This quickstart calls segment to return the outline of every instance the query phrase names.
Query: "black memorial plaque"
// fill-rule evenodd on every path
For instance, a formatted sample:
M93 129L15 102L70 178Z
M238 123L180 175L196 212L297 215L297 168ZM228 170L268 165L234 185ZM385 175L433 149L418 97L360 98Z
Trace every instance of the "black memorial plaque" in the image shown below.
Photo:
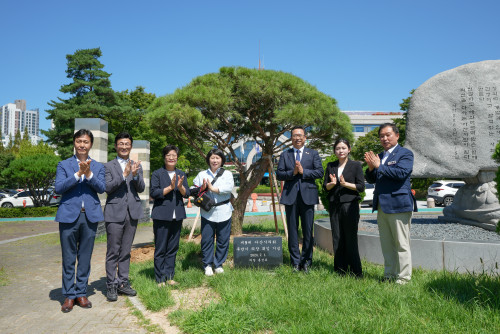
M233 243L234 265L236 267L258 267L273 268L282 265L283 261L282 238L280 237L235 237Z

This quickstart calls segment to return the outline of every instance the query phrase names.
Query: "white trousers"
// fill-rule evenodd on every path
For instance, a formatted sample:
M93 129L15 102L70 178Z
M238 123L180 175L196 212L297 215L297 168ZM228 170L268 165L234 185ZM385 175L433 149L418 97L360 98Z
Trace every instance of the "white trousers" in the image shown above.
M408 281L411 279L412 269L410 242L410 231L412 212L408 212L388 214L384 213L378 204L378 209L377 219L379 230L380 240L384 261L384 277L398 279Z

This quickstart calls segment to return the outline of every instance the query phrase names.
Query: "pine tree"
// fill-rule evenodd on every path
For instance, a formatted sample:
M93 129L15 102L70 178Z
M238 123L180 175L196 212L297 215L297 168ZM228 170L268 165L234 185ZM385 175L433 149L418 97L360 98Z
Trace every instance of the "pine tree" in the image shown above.
M41 132L46 135L49 143L55 145L62 159L72 156L73 152L72 138L74 131L74 118L100 118L110 122L108 130L111 134L114 130L113 126L117 127L119 120L126 119L132 110L113 90L109 79L111 75L103 70L104 66L98 59L102 54L100 48L77 50L73 55L67 55L67 78L72 79L70 83L62 86L59 91L72 96L67 99L58 98L59 101L52 101L48 103L53 109L47 110L48 115L47 119L52 119L56 128Z

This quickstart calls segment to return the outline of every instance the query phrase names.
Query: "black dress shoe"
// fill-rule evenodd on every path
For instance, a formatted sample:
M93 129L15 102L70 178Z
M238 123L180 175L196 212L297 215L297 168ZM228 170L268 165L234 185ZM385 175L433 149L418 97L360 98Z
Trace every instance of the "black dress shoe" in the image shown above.
M61 310L63 313L67 313L71 311L72 311L74 304L75 300L74 299L66 298L61 308Z
M305 274L308 274L309 272L309 265L306 263L305 262L302 266L302 272L303 270Z
M108 301L112 302L117 301L117 296L118 298L117 291L117 284L111 284L107 287L107 291L106 296Z
M292 269L294 273L298 273L300 270L300 266L298 265L292 265Z
M136 296L137 293L136 290L132 289L130 286L129 282L128 282L121 284L117 289L118 293L129 296Z

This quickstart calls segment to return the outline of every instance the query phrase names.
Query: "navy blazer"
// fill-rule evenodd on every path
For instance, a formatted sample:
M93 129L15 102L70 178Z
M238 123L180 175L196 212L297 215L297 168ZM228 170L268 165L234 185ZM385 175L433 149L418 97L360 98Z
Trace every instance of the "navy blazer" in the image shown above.
M318 204L318 190L314 180L323 177L323 169L320 156L316 150L310 149L305 146L300 161L303 168L303 174L299 174L293 175L293 171L295 167L295 156L293 147L281 153L276 174L279 181L285 181L280 203L286 205L293 205L296 201L299 188L296 183L300 183L300 193L304 203L307 205L311 205Z
M410 177L412 172L414 157L413 153L409 150L398 145L387 158L384 164L381 163L378 169L374 169L370 172L368 168L366 171L366 178L369 183L375 183L372 212L378 208L379 202L383 213L396 213L409 212L413 211L418 212L417 207L416 200L411 191ZM383 157L383 152L379 154L381 162Z
M189 189L186 174L177 168L175 169L176 177L180 177L184 176L183 185L186 191L186 195L182 196L176 185L174 190L163 196L163 189L171 184L171 179L166 169L163 167L152 172L151 180L150 195L154 200L154 204L152 209L151 218L154 219L168 221L172 221L174 210L175 212L176 220L182 220L186 218L186 214L184 206L183 197L188 198L190 193Z
M359 201L361 198L359 193L364 191L365 187L365 182L361 163L354 161L348 159L346 163L342 174L346 182L355 184L357 190L352 190L341 186L338 171L339 161L329 162L327 165L324 177L323 188L327 191L327 195L329 202L338 202L342 203L354 201ZM326 188L326 184L330 182L329 174L334 174L337 180L337 184L333 188L328 191Z
M104 220L103 214L99 198L97 194L105 192L105 168L103 164L94 160L91 161L90 166L93 176L90 181L85 178L83 181L77 180L74 175L79 170L79 166L75 155L58 163L56 174L55 187L55 192L62 195L61 201L54 221L62 223L74 223L80 214L83 202L87 218L90 222L95 223Z

